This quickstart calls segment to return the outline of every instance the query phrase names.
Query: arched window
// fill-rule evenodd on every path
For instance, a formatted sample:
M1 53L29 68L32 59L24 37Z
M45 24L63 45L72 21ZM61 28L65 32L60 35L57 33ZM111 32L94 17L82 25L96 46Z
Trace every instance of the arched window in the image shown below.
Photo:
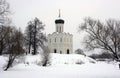
M60 42L62 42L62 38L60 38Z
M51 43L51 39L49 39L50 44Z
M57 28L57 33L58 31L58 26Z
M68 38L66 38L66 42L68 42Z
M70 42L72 42L72 38L71 37Z
M60 28L60 33L61 31L61 26Z
M55 37L55 41L56 43L56 39Z
M64 42L66 42L66 38L64 38Z

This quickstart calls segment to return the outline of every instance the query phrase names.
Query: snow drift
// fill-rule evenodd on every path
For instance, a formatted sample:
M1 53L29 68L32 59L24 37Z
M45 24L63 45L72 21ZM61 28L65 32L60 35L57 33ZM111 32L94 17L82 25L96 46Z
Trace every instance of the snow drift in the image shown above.
M89 57L83 55L73 54L59 54L55 53L57 54L51 53L50 56L49 64L50 63L49 65L55 66L54 65L68 64L80 64L91 63L95 63L96 61ZM26 55L25 63L28 64L34 64L41 65L42 57L40 55L36 55L32 56L33 55L28 55L27 57Z

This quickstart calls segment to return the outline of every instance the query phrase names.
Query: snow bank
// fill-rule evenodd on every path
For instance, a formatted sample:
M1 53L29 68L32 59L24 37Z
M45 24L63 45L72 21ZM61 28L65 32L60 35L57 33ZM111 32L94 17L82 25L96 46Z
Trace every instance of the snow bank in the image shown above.
M84 55L70 54L69 55L63 54L51 54L51 66L45 67L43 67L35 64L38 64L41 60L41 59L40 55L33 55L35 56L28 55L23 63L20 63L14 66L6 71L0 71L0 78L27 78L25 77L32 78L120 78L120 71L117 64L101 62L97 62L91 58L83 56ZM0 56L0 69L6 62L6 57ZM86 64L77 65L81 63L78 62L83 62ZM95 62L97 63L94 64L90 62Z
M97 62L91 58L88 57L83 55L73 54L59 54L55 53L57 54L51 53L50 56L50 64L51 66L60 65L66 65L70 64L68 65L78 64L93 63ZM13 64L13 65L17 65L18 64L23 63L27 65L32 65L33 64L41 66L42 65L41 60L42 62L42 57L39 53L38 55L29 55L19 58L20 59L15 59L15 60ZM8 58L4 56L0 56L0 69L1 71L3 69L3 65L4 67L6 63Z
M51 54L51 65L55 65L66 64L80 64L91 63L95 63L96 61L91 58L88 57L83 55L73 54L53 54L55 53Z
M25 58L25 62L24 63L29 65L30 64L35 64L40 65L41 61L42 61L42 57L38 54L39 55L27 55Z
M44 67L33 64L29 65L23 64L19 64L15 66L14 67L9 69L8 71L4 72L0 72L0 78L27 78L25 77L30 78L120 78L120 71L116 65L99 62L98 63L92 64L93 63L88 63L80 65L68 65L58 66L54 66Z
M50 56L50 65L55 66L53 65L58 65L65 64L63 65L70 64L80 64L91 63L95 63L96 61L91 58L88 57L83 55L73 54L63 54L51 53ZM39 55L33 55L35 56L31 55L28 55L27 57L26 55L25 64L34 64L41 65L42 57Z
M4 69L2 68L6 65L7 61L6 63L7 58L3 56L0 56L0 71Z

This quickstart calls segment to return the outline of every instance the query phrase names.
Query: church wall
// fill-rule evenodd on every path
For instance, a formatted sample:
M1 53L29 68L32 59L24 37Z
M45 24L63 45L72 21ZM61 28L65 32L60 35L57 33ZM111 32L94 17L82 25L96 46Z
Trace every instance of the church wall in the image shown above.
M69 49L69 52L72 53L73 53L73 49L72 46L73 48L72 43L73 43L72 40L72 35L67 33L58 33L60 34L56 33L52 33L54 34L48 35L48 47L49 47L51 52L55 52L54 51L55 48L57 50L57 54L58 53L62 52L62 54L67 54L67 49Z

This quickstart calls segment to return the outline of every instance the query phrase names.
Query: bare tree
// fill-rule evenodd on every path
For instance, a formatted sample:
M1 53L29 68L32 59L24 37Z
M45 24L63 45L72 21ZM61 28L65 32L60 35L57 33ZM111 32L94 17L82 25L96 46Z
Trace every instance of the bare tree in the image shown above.
M96 48L100 48L106 50L108 51L106 52L110 52L114 55L114 59L118 61L119 59L118 53L119 55L120 53L120 48L119 50L120 44L120 21L116 20L112 20L112 19L106 21L106 23L103 23L98 20L94 20L90 18L86 18L84 21L84 23L82 23L79 27L80 31L84 30L85 31L88 33L86 40L84 41L86 44L86 48L92 49Z
M23 44L23 35L19 29L19 31L14 28L13 28L9 30L9 34L10 33L8 38L9 38L7 42L8 44L8 49L7 49L9 53L9 57L7 65L5 69L5 71L12 66L13 63L16 57L17 57L24 53Z
M10 3L6 2L6 0L0 0L0 54L1 56L5 47L5 39L8 33L7 28L6 26L5 28L6 24L7 26L10 21L8 17L6 16L10 13L9 8L9 4Z
M10 9L9 4L6 0L0 0L0 16L4 16L8 14L10 12L9 7Z
M39 46L40 46L40 47L44 45L43 42L47 40L46 39L45 33L44 35L42 31L44 30L44 26L42 22L37 18L36 18L32 21L30 21L28 26L26 30L26 39L25 37L27 45L29 46L29 50L28 50L30 53L30 49L32 45L33 50L32 54L35 55L37 54L37 50Z
M4 25L7 19L7 15L10 14L10 8L9 3L5 0L0 0L0 25Z
M49 65L50 59L50 51L48 47L49 46L43 46L43 52L42 56L43 56L42 62L42 66L47 66L48 63Z
M82 49L78 49L74 51L76 52L74 53L78 54L85 55L85 54Z
M10 27L6 25L7 26L1 26L0 31L0 55L2 55L6 49L7 45L6 41L9 34L9 29ZM8 23L8 25L9 25L9 24Z
M5 39L8 33L7 28L3 26L2 26L0 30L0 55L4 54L3 53L4 48L5 50Z
M33 34L33 26L31 20L28 24L28 25L25 31L25 44L28 48L28 52L30 55L31 51L32 44Z

